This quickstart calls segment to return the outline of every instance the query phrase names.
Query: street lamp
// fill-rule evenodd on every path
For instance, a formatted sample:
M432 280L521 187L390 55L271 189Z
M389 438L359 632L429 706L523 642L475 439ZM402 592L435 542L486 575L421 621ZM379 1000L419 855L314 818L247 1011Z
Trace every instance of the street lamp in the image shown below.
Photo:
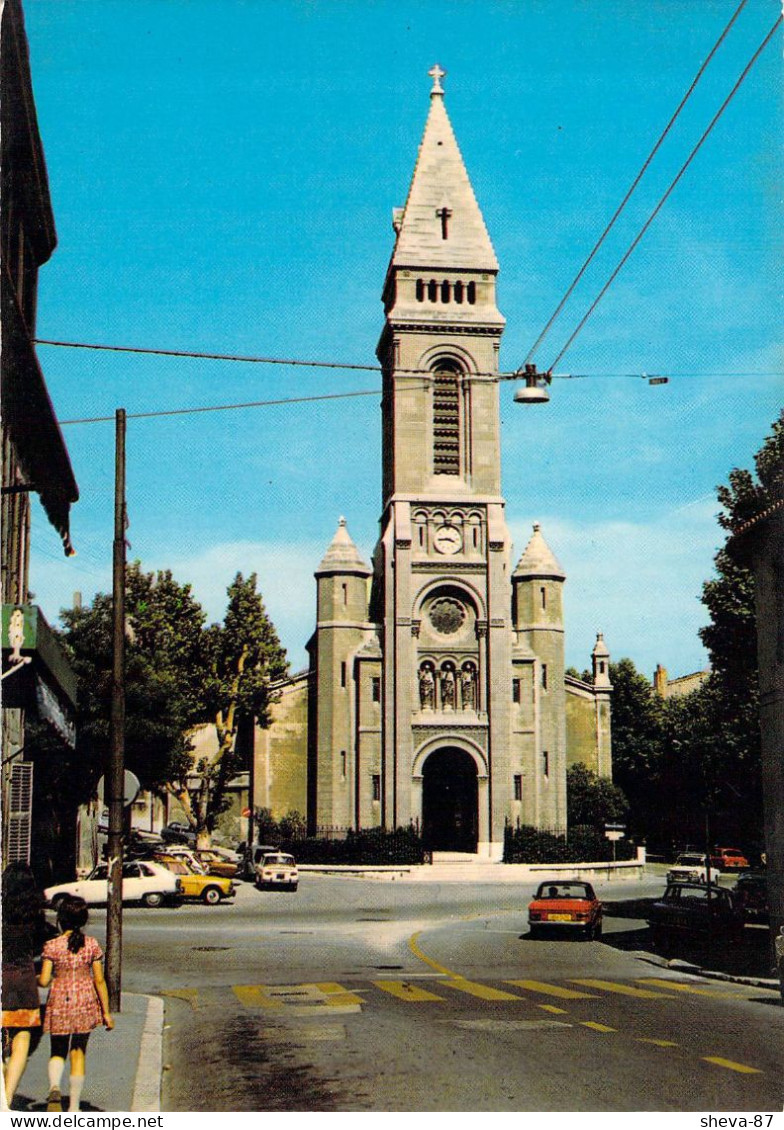
M513 398L515 403L534 404L547 403L550 398L547 388L551 380L550 373L538 373L535 364L526 363L523 370L518 370L518 375L524 378L525 384L517 388Z

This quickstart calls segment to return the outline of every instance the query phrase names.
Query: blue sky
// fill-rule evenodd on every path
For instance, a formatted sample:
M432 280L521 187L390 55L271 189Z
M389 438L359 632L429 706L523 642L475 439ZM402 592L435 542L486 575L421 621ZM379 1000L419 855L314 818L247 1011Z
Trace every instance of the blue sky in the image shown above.
M498 301L507 319L500 367L512 371L522 362L736 7L736 0L455 0L448 2L276 0L25 0L33 79L60 246L40 274L38 335L42 338L372 364L383 321L380 293L392 244L391 209L404 202L429 104L429 69L437 60L446 70L446 105L500 263ZM780 264L780 29L748 76L703 148L556 371L591 377L553 381L549 406L525 409L512 403L513 384L502 385L503 473L508 519L518 556L536 520L566 570L567 662L583 669L599 629L616 659L627 654L649 676L659 661L675 676L706 665L696 631L706 618L698 597L720 543L715 488L734 466L750 466L782 403ZM219 618L233 573L258 571L262 592L296 670L315 618L315 569L342 513L366 558L376 540L380 510L379 396L128 422L129 555L190 583L212 618ZM40 346L39 354L60 419L379 388L379 375L73 351ZM534 359L548 368L778 16L779 0L749 0L631 202ZM114 425L88 424L63 428L82 495L71 520L78 556L68 561L36 505L30 584L50 621L79 589L86 600L111 586ZM670 374L664 387L622 374Z

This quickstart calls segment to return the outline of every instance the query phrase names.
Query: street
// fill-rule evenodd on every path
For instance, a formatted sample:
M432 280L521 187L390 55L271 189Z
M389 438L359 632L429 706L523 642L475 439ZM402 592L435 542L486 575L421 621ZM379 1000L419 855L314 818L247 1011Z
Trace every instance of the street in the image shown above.
M164 995L166 1012L162 1109L172 1111L630 1111L781 1110L784 1016L778 992L715 980L699 980L663 967L661 960L640 951L649 942L644 921L606 916L603 942L528 939L525 909L534 885L510 883L419 883L330 877L305 873L297 894L258 891L243 883L234 903L163 910L125 909L123 990ZM605 902L658 894L662 879L653 875L636 884L596 884ZM94 927L101 934L104 912L95 913Z

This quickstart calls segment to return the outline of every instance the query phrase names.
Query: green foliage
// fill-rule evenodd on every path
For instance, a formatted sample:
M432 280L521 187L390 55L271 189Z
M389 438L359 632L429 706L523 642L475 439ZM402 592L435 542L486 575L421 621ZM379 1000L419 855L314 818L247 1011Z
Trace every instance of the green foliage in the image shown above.
M267 726L272 699L269 684L287 673L286 657L257 590L257 577L237 575L228 589L228 606L223 625L205 626L206 614L193 596L191 586L177 582L169 571L144 574L138 561L126 569L126 766L137 774L144 788L170 791L177 795L196 832L211 832L228 803L227 784L245 767L236 740L241 724ZM81 801L91 797L108 757L112 675L112 597L98 593L90 607L63 611L63 642L70 653L78 680L77 750ZM194 766L189 733L197 724L216 724L220 749L214 759L203 758ZM197 789L192 789L194 775L200 780Z
M569 830L568 838L535 829L529 826L520 826L513 828L509 826L505 827L503 863L553 864L560 863L605 862L635 858L636 849L627 839L616 841L614 853L612 843L593 827L577 826Z
M612 745L613 781L623 792L628 801L630 829L636 836L649 834L657 827L660 808L660 788L662 779L664 756L664 704L645 677L637 671L631 659L624 658L610 665L610 679L614 689L612 699Z
M424 862L424 851L421 838L415 828L411 826L392 831L376 828L348 832L345 839L332 839L313 837L297 838L280 843L281 850L289 852L300 862L306 863L370 865L417 864Z
M568 767L566 776L567 794L567 809L569 826L589 826L602 833L605 823L624 821L628 810L628 803L621 789L610 781L599 777L582 763Z

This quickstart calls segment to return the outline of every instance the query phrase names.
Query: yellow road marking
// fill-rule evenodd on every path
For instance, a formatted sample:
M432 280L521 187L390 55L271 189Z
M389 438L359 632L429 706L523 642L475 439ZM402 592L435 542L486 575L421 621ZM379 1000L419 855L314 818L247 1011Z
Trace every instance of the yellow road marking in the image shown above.
M283 1001L273 999L268 993L265 986L255 985L247 986L233 986L233 992L243 1006L249 1008L279 1009L284 1007Z
M536 1006L540 1009L547 1011L551 1013L558 1014L566 1014L567 1010L561 1008L553 1005L545 1004L540 1004Z
M695 995L704 995L718 998L732 996L735 995L718 991L711 988L700 987L682 982L660 978L637 978L636 980L643 984L648 984L677 991Z
M456 976L452 980L441 982L445 986L481 999L494 1001L511 1000L519 1001L525 999L516 995L482 984L470 981L463 977Z
M746 1074L763 1073L761 1070L720 1057L714 1056L705 1056L701 1058L707 1062L715 1064L737 1072Z
M578 1022L584 1026L590 1028L599 1032L606 1033L618 1031L617 1029L592 1021L584 1021Z
M346 1005L362 1005L364 1002L360 996L352 992L347 990L339 984L331 982L325 982L323 983L315 983L315 988L325 995L324 1004L330 1007L338 1007Z
M534 980L512 980L505 983L558 998L571 1000L578 999L596 999L594 994L586 993Z
M631 986L599 979L585 978L587 979L570 979L571 983L578 984L593 988L602 989L608 992L639 998L651 999L655 998L666 999L676 999L661 992L643 989L638 989Z
M654 1045L660 1047L678 1047L679 1045L675 1042L663 1039L647 1038L642 1038L638 1037L635 1041Z
M446 975L450 977L455 977L460 976L451 970L430 958L422 952L417 943L417 940L422 932L420 931L412 936L409 941L409 947L412 953L420 960L438 972Z
M444 998L419 987L404 981L383 980L371 982L377 987L399 999L411 1002L430 1001L443 1001Z

